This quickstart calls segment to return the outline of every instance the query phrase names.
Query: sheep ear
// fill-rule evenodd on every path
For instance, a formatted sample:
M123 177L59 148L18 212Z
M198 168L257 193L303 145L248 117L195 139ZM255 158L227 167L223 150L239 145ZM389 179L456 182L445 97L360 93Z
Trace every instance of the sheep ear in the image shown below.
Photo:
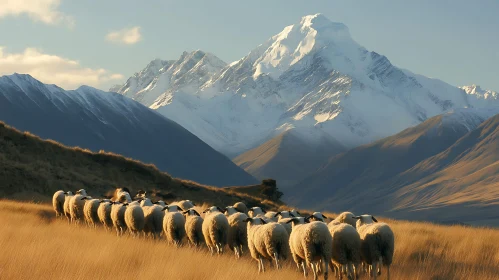
M329 219L324 215L322 213L322 217L325 219Z
M177 206L177 209L181 211L185 211L179 206Z
M275 218L280 215L281 215L281 212L280 211L278 212L272 216L274 217L272 218Z
M296 217L290 212L289 215L292 217Z
M217 206L216 208L221 212L223 213L227 210L224 210Z
M88 197L85 197L81 198L81 200L86 200L87 198Z
M297 211L296 211L296 213L301 216L303 215L299 212Z
M358 216L354 216L351 218L356 219L360 219L362 217Z
M160 211L164 211L169 209L168 208L170 207L166 206Z
M376 218L373 216L371 216L373 221L376 222L378 222Z
M247 219L243 220L243 222L247 222L252 221L252 218L245 218Z
M290 220L285 223L287 224L291 223L297 220L293 218L291 219Z
M195 210L193 210L194 214L197 214L195 215L200 216L200 214Z
M185 211L183 211L182 214L188 214L190 212L187 210Z
M193 206L198 206L193 202L191 202Z
M209 208L208 208L204 210L203 213L205 213L209 211Z
M260 219L263 224L267 224L267 222L261 218Z
M261 208L261 209L263 213L267 213L267 211Z

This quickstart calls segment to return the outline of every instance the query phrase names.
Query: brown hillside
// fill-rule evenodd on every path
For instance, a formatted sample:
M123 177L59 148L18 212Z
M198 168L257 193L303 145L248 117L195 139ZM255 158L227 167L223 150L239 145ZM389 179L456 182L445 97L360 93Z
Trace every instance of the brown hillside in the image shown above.
M469 132L468 127L454 123L442 122L442 116L434 117L419 125L369 145L362 146L332 158L324 167L293 188L286 201L304 208L315 206L322 210L340 211L347 209L357 213L374 213L396 218L431 221L445 223L463 223L477 225L499 225L499 165L497 161L499 157L499 115L487 120ZM303 197L303 186L307 191L307 197Z
M0 197L22 200L49 201L54 192L60 189L75 191L83 187L91 195L97 197L105 196L117 186L129 188L133 193L139 189L147 190L155 199L162 199L168 202L179 199L208 202L222 206L229 205L241 200L249 205L260 205L262 200L265 208L276 208L281 204L270 201L268 196L258 194L266 187L262 185L253 186L253 195L239 193L231 188L218 188L200 185L195 182L173 178L169 175L160 171L153 165L149 165L114 154L103 152L96 153L78 148L68 148L56 142L43 140L27 132L22 133L0 122Z

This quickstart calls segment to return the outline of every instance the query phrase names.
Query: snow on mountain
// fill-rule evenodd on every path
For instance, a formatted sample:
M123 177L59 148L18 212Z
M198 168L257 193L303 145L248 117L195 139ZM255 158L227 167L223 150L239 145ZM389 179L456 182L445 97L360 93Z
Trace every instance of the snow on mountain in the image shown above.
M283 31L256 48L240 60L227 65L214 56L202 52L184 53L178 61L172 62L152 74L147 68L133 76L118 92L136 100L179 123L216 149L230 156L237 155L261 144L282 132L283 128L304 129L318 127L345 146L349 148L372 142L418 124L431 117L459 108L499 107L497 98L484 98L485 94L474 94L435 79L431 79L394 66L386 57L366 49L353 40L348 29L344 24L332 22L321 14L302 17L299 23L285 27Z
M103 150L116 153L148 163L153 163L161 170L166 171L176 177L194 180L201 183L219 186L244 185L257 183L256 179L244 171L225 156L218 152L181 126L139 103L120 94L102 91L84 85L75 90L67 91L54 85L43 84L29 75L14 74L0 77L0 120L22 131L28 131L41 137L55 140L69 146L77 146L97 152ZM139 78L134 80L138 86L144 79ZM159 60L157 66L162 63Z

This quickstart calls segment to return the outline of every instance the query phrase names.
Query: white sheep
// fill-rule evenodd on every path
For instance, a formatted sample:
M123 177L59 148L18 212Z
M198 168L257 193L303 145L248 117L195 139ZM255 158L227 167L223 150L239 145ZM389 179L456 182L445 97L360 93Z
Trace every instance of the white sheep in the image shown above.
M243 252L243 248L247 246L247 227L244 222L248 217L246 214L238 212L233 206L228 206L225 210L226 215L228 215L229 230L228 235L228 244L230 249L234 251L236 258L240 258Z
M64 215L65 215L69 223L71 221L70 206L70 202L73 196L72 192L70 191L69 191L65 193L65 198L63 207L64 211Z
M305 264L312 269L314 275L314 279L318 279L318 269L321 263L325 264L324 279L327 279L328 275L328 265L331 260L332 252L332 238L327 226L325 223L316 221L306 224L298 224L298 219L294 218L289 222L294 224L289 240L292 256L297 266L301 265L305 277L307 277L307 272Z
M283 225L288 233L289 234L291 234L292 230L292 225L290 222L293 218L293 217L291 218L283 218L279 219L278 223ZM305 224L306 222L305 218L301 217L295 217L296 224Z
M96 227L100 221L99 219L98 212L98 208L100 204L100 200L98 199L93 199L90 197L84 197L83 200L85 200L84 209L83 207L84 217L87 224L88 225L92 227Z
M124 215L126 226L130 232L134 237L138 235L139 233L143 231L145 224L144 212L138 201L133 201L133 202L126 204L126 209Z
M387 272L387 279L390 279L390 266L393 260L394 246L394 240L395 240L393 232L389 226L385 223L379 223L373 215L362 215L353 217L358 220L356 225L361 239L361 247L360 251L361 259L365 264L369 265L369 269L368 274L376 279L376 275L381 273L381 267L382 265L386 266Z
M259 207L253 207L248 210L248 216L252 218L256 217L258 215L262 215L263 217L266 212L261 208Z
M215 247L218 255L223 253L223 249L227 243L227 238L229 229L229 225L228 221L221 208L213 206L203 211L205 215L204 221L202 227L203 234L206 243L212 255L213 255Z
M177 205L184 210L187 210L192 208L196 205L190 200L183 200L175 203L171 203Z
M163 221L163 229L166 240L171 244L178 246L180 246L182 241L186 234L185 227L185 222L186 224L185 218L182 213L178 212L176 207L171 207L169 208L175 211L170 212L167 207L164 207L163 210L165 213Z
M360 263L360 246L361 242L359 234L354 227L348 224L339 222L335 220L328 225L333 241L332 248L332 258L330 264L331 268L341 280L341 274L344 270L347 275L348 279L355 279L359 272L356 269Z
M247 225L248 245L249 250L252 257L254 259L258 262L258 269L260 273L265 271L263 259L274 261L277 269L281 269L280 261L286 259L289 253L289 236L285 228L281 224L275 223L266 223L262 218L247 218L246 221Z
M309 220L313 221L317 221L324 222L326 218L327 220L328 218L320 212L314 212L313 214L306 218Z
M117 188L114 193L113 197L111 200L115 202L118 201L122 202L123 203L129 203L132 201L129 189L127 188Z
M126 226L125 215L126 207L123 203L119 202L114 202L111 209L111 218L114 226L117 232L117 235L120 236L127 230L127 224Z
M144 217L145 223L144 228L144 232L153 236L154 239L159 238L163 230L163 224L164 212L162 211L164 207L159 205L153 204L149 198L146 198L140 203L144 213Z
M242 213L248 214L246 213L248 213L248 209L246 205L242 202L236 202L233 206L236 210Z
M104 226L107 231L113 227L113 222L111 218L111 216L112 202L108 199L104 199L99 201L100 202L98 208L97 212L99 219L99 220Z
M355 228L356 226L357 219L353 218L356 216L353 213L349 212L342 212L331 222L330 223L330 224L338 222L339 223L345 223L350 225Z
M52 201L54 210L56 214L56 217L62 217L64 214L64 206L65 196L65 192L61 190L59 190L54 193Z
M276 222L278 221L277 212L271 211L269 211L264 214L264 215L268 220L272 222Z
M71 199L69 203L71 222L77 222L84 219L84 210L85 200L82 199L88 195L84 189L79 189L76 193Z
M160 200L154 203L154 204L164 207L167 205L163 200Z
M302 217L302 215L295 209L293 209L289 211L290 214L295 217Z
M183 214L187 216L186 217L185 228L186 234L191 244L195 246L198 246L204 243L204 238L202 229L203 221L204 220L197 211L193 209L190 209L183 212Z

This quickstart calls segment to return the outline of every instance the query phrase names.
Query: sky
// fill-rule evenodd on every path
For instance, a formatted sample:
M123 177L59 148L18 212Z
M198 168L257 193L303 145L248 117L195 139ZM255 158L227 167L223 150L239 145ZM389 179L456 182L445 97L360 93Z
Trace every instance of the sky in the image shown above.
M499 0L427 0L411 1L389 0L316 0L306 1L284 0L253 0L249 1L207 0L80 0L0 0L0 74L27 73L46 83L54 83L67 89L74 89L83 84L106 90L115 84L122 84L129 77L142 69L153 59L178 59L183 51L201 50L212 53L227 62L238 60L286 26L300 22L301 16L322 13L332 21L346 23L352 36L360 45L384 55L396 66L433 78L438 78L455 86L478 84L483 88L499 91Z

